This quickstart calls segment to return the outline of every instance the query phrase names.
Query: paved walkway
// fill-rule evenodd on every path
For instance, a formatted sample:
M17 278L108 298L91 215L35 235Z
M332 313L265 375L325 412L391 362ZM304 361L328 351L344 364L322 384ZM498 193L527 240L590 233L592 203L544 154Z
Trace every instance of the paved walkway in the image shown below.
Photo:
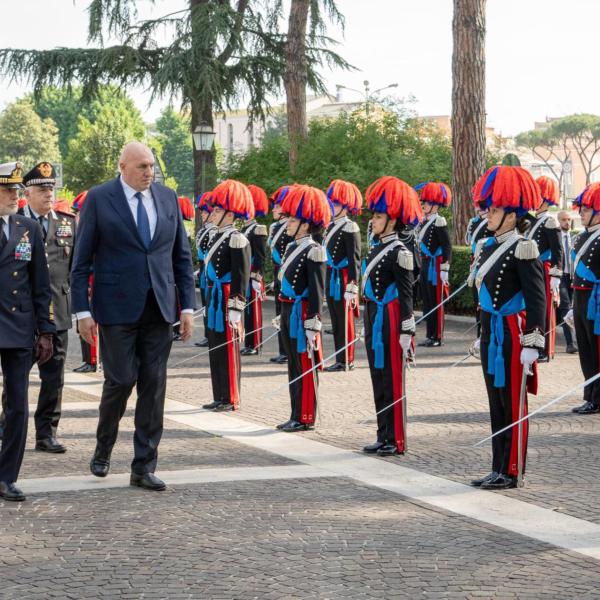
M268 343L263 356L244 358L243 409L236 414L210 414L198 407L211 397L205 355L175 367L178 362L202 352L191 345L176 344L172 353L164 438L161 444L158 473L170 485L165 493L150 493L127 486L132 447L134 398L124 416L108 479L90 477L88 464L93 448L101 380L96 376L69 376L60 436L70 449L65 456L50 456L27 450L21 484L30 497L26 504L0 504L4 552L0 556L1 598L599 598L600 516L595 448L599 418L573 416L567 411L577 396L532 422L530 458L525 488L500 494L474 490L464 485L471 476L487 471L490 448L473 449L472 444L490 432L479 363L472 358L451 370L444 369L465 355L472 336L466 323L450 323L445 347L421 353L409 384L410 451L406 456L387 459L367 457L356 451L373 437L373 409L363 349L359 347L356 370L347 374L322 374L320 424L314 432L290 435L274 431L273 425L289 418L284 369L268 363L276 344ZM541 394L531 402L535 407L581 379L575 357L562 354L551 365L542 365ZM69 365L78 364L76 346Z

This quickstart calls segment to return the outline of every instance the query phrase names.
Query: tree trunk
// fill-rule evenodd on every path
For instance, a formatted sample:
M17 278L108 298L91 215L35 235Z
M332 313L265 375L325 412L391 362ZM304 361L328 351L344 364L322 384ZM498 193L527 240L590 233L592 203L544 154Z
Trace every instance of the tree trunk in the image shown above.
M289 155L290 171L295 174L299 145L307 135L306 98L307 72L306 45L306 34L309 6L309 0L292 0L288 25L288 38L286 46L286 65L284 78L287 103L287 110L288 134L290 146Z
M486 129L485 98L485 16L486 0L454 0L452 73L453 77L452 102L452 176L453 206L453 227L455 243L463 243L469 219L473 213L471 195L472 187L485 170Z

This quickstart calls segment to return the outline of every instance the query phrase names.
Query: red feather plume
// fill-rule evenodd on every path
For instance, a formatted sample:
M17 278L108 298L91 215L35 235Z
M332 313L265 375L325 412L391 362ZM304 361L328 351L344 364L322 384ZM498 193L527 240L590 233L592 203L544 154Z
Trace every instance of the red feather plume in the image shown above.
M432 204L436 204L445 207L450 205L452 197L450 188L446 184L439 182L427 182L420 190L420 196L421 202L426 202Z
M23 197L22 197L18 199L18 210L20 210L24 208L27 204L27 199Z
M539 188L532 176L528 171L521 167L500 165L491 168L478 180L473 189L473 199L476 204L497 207L525 212L538 209L541 204L542 200Z
M600 182L589 184L584 191L581 196L581 206L584 207L591 208L596 212L600 212Z
M71 211L71 206L68 200L64 199L59 199L54 202L54 210L65 213L70 213Z
M265 191L265 190L258 186L251 184L247 186L251 194L255 212L256 217L264 216L268 214L269 206L269 200Z
M282 203L285 196L292 184L285 184L277 189L271 196L270 200L274 205L278 205Z
M184 220L194 220L195 212L192 201L187 196L178 197L178 202L181 213Z
M331 206L324 192L316 188L306 185L298 184L291 186L285 197L281 206L284 213L317 226L328 227L332 217L332 213Z
M402 180L392 176L384 176L379 179L369 186L366 192L367 208L374 212L386 212L391 219L400 219L402 223L416 225L423 219L423 213L417 192L412 187Z
M81 211L83 207L88 192L89 191L85 190L81 192L74 198L72 205L72 208L77 211Z
M212 191L207 191L202 194L199 198L197 204L197 208L201 211L205 211L209 213L212 211L212 206L211 201Z
M549 204L556 205L558 204L560 196L558 185L556 180L546 176L541 176L536 179L536 183L537 183L540 189L542 200L548 202Z
M250 190L241 182L234 180L225 180L215 187L212 193L211 199L213 206L218 206L227 211L233 212L237 217L246 220L254 218L254 207Z
M361 213L363 201L362 195L357 186L352 183L343 180L337 179L332 181L327 190L327 196L333 203L337 203L346 208L349 214L353 215L357 215Z

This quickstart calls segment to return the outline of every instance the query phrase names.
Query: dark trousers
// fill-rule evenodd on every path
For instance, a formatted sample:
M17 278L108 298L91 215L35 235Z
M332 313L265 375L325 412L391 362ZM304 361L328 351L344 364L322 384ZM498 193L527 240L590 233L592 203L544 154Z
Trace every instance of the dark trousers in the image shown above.
M279 280L277 276L278 275L279 267L274 270L274 282L273 291L275 299L275 313L277 316L281 315L282 309L282 304L279 298L280 288L280 284ZM281 328L278 334L278 350L280 355L287 356L282 336Z
M4 390L6 394L5 419L4 431L0 453L0 481L11 484L17 480L23 458L27 435L28 417L28 395L29 377L32 361L32 349L0 349L0 360L4 377Z
M316 414L318 382L318 373L316 369L289 386L291 405L291 420L310 425L314 424ZM284 348L284 353L288 358L288 380L292 381L298 377L320 361L319 355L313 352L313 361L311 362L308 352L300 353L297 348L297 339L291 338L290 323L292 304L283 302L281 309L281 332Z
M99 327L100 342L103 349L104 383L99 412L99 422L97 430L97 456L104 458L109 457L117 438L119 423L126 409L127 401L135 385L138 397L135 414L134 457L132 464L132 472L139 474L155 471L157 460L157 449L162 436L167 364L172 342L172 326L164 321L153 292L149 290L144 310L138 322L130 324L103 326Z
M208 308L205 288L200 285L199 287L200 291L201 303L205 310L204 311L203 319L204 333L205 337L207 337L208 313ZM204 278L202 275L204 267L202 263L200 268L199 279L201 285Z
M62 396L64 385L64 370L68 345L68 329L56 333L54 337L54 353L51 359L39 367L39 374L41 383L37 406L34 419L36 430L36 439L40 440L56 436L61 413ZM6 399L6 387L2 394L2 413L0 417L0 423L5 423Z
M236 407L239 407L240 397L241 374L240 335L234 341L232 329L228 322L226 304L228 298L224 295L224 306L223 310L224 318L224 332L219 332L214 329L207 328L207 335L209 350L209 359L213 396L214 402L232 404Z
M579 358L582 372L585 380L589 379L598 373L600 369L599 360L599 350L600 336L594 335L594 325L593 321L587 319L587 307L591 292L588 290L575 290L573 298L573 313L574 317L576 338L579 351ZM584 387L584 400L600 406L600 384L597 379L596 381Z
M431 259L423 257L422 267L420 273L420 288L423 305L423 314L425 315L435 308L443 300L443 289L438 269L437 273L437 284L435 287L428 279L429 263ZM441 306L426 318L426 337L434 339L443 339L444 315L444 307Z
M573 338L571 328L564 321L565 316L572 307L573 295L573 290L571 286L571 278L568 273L564 273L561 278L561 282L559 291L560 299L558 310L558 321L562 322L562 328L565 339L567 345L573 345Z

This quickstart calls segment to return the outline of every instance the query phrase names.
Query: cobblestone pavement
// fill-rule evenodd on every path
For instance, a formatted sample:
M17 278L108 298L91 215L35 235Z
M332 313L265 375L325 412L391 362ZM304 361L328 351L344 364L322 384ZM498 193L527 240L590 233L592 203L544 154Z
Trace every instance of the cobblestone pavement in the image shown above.
M0 557L0 598L203 598L218 599L275 598L600 598L598 561L508 531L340 477L314 479L246 480L170 486L160 495L126 487L103 490L31 495L25 504L0 503L2 546ZM409 374L410 453L391 460L414 469L460 482L487 471L490 448L473 449L472 444L489 434L489 419L479 363L472 358L447 372L447 367L464 356L474 336L469 323L449 322L444 347L419 352L417 369ZM533 420L526 487L505 494L599 524L596 442L600 417L577 417L567 411L580 398L579 394ZM322 374L319 428L301 436L355 450L373 439L374 424L369 375L362 343L358 345L357 368L348 374ZM240 467L282 467L298 464L281 456L167 420L159 458L159 472L168 481L169 470ZM66 388L59 438L69 446L66 455L49 456L33 451L32 426L22 473L23 488L28 478L86 476L94 442L98 396ZM285 369L268 361L277 348L273 339L260 357L243 358L243 405L236 417L271 426L290 418L287 389L277 389L286 382ZM177 366L178 362L205 351L180 342L173 345L167 397L198 406L211 397L206 355ZM551 365L541 365L540 395L530 401L534 408L581 380L577 358L561 353ZM122 422L110 472L127 474L132 454L133 398ZM69 369L80 364L77 340L72 336ZM38 386L32 379L30 402L34 404ZM326 355L332 351L332 337L325 337Z

